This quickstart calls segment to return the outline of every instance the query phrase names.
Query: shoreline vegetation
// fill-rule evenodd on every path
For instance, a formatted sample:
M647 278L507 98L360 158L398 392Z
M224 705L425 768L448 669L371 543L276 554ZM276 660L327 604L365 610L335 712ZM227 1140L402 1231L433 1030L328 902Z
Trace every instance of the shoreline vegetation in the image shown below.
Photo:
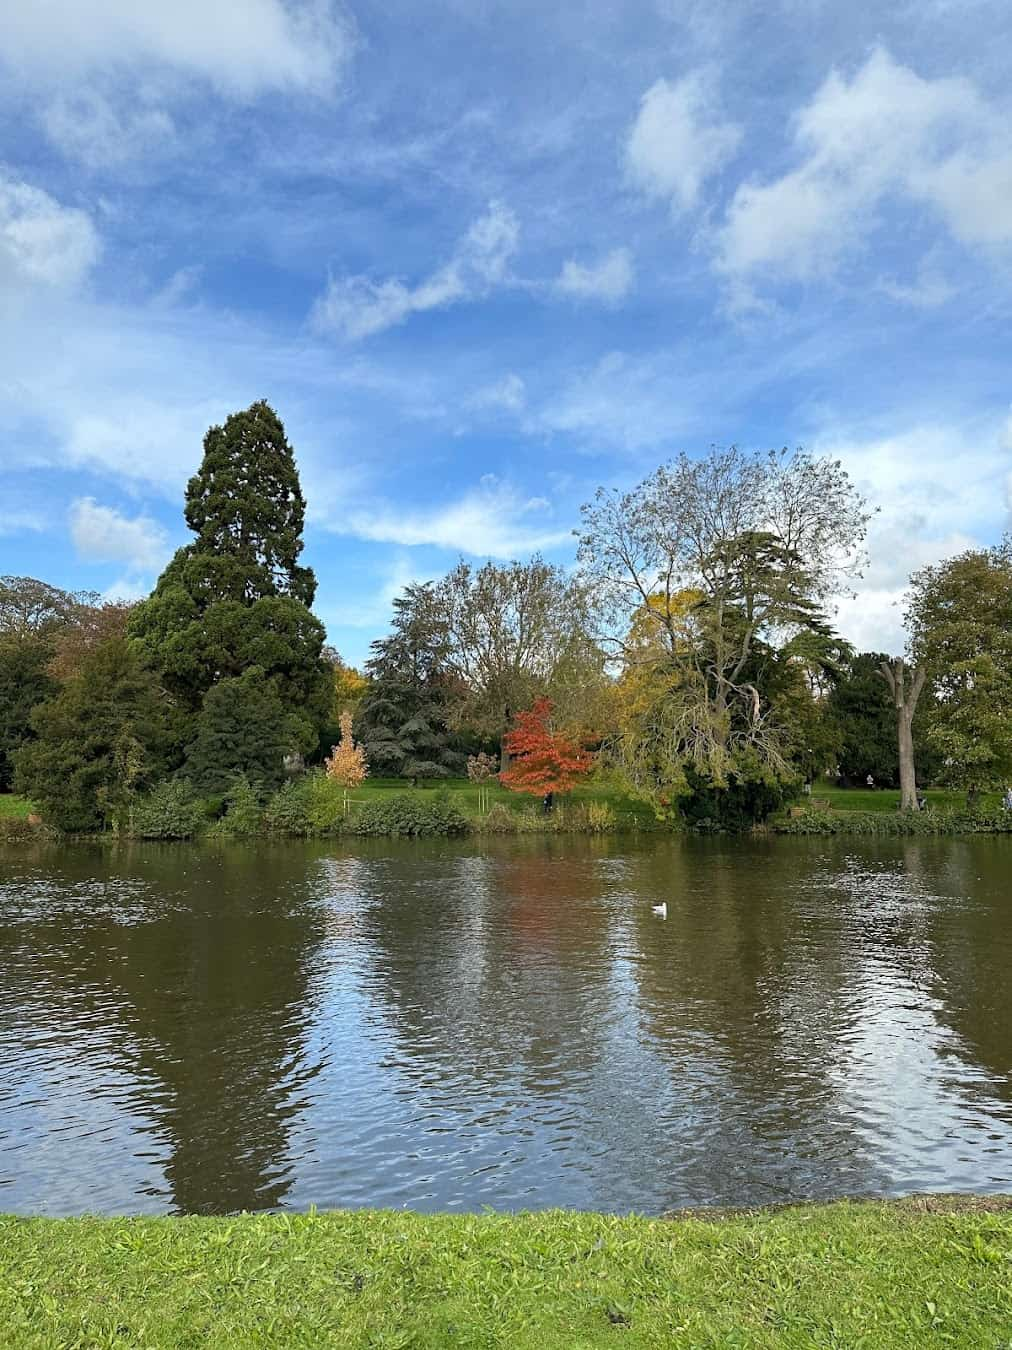
M649 806L606 783L591 782L572 791L548 814L496 784L479 787L465 779L411 788L396 780L368 780L347 794L318 773L286 786L263 802L247 787L228 797L196 798L174 783L142 803L136 813L102 834L61 835L40 821L30 800L13 794L0 795L0 843L23 843L41 839L93 841L114 838L184 841L224 839L311 839L367 837L395 838L536 835L611 835L635 833L725 833L703 821L692 830L680 821L659 821ZM899 790L820 787L804 802L791 805L751 831L752 835L901 837L1012 834L1012 814L1003 808L996 794L984 796L977 811L967 811L960 793L929 788L925 810L915 813L899 811Z
M1004 1345L1012 1322L1012 1197L916 1196L901 1200L849 1201L744 1211L686 1211L660 1218L569 1212L463 1215L368 1210L203 1217L26 1219L0 1216L0 1315L7 1347L42 1347L127 1344L160 1346L394 1346L433 1350L464 1345L545 1350L579 1347L828 1346L920 1347L936 1343L969 1348Z

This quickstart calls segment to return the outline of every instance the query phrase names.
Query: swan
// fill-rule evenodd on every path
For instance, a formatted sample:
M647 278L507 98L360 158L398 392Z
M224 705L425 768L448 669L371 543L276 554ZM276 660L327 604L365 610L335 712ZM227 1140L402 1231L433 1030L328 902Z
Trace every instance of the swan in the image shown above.
M666 901L652 906L653 913L665 919L667 918L667 904Z

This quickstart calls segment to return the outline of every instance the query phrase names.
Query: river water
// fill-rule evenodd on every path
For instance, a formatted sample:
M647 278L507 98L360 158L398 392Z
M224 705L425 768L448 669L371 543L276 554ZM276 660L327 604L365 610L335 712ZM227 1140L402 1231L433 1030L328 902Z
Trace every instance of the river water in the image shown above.
M686 1205L772 1203L808 1197L942 1191L1012 1191L1012 840L685 840L623 839L197 847L131 844L0 853L0 1210L24 1213L170 1213L372 1205L452 1210L570 1207L655 1213Z

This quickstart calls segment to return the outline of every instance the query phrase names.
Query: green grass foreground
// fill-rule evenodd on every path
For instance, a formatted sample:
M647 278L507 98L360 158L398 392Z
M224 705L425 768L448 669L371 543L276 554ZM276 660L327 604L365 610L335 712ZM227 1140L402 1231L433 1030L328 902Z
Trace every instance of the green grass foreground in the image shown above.
M1005 1203L938 1198L897 1202L841 1203L709 1218L647 1219L558 1212L525 1215L435 1216L383 1211L172 1219L0 1219L0 1324L4 1347L376 1347L425 1350L447 1347L508 1347L512 1350L580 1350L584 1347L974 1347L1006 1347L1012 1342L1012 1214Z

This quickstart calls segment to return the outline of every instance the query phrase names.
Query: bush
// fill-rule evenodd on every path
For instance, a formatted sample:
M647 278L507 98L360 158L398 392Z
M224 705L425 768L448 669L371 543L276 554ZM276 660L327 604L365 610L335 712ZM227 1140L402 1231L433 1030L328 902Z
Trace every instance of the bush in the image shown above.
M773 828L778 834L811 836L858 835L886 837L1008 833L1012 832L1012 813L1002 811L974 813L927 810L919 812L818 811L796 808L788 817L773 822Z
M288 783L271 797L264 813L264 822L269 832L307 837L336 832L340 827L344 809L344 789L329 779L325 773L317 770L294 782Z
M286 784L270 797L263 814L264 825L271 834L284 834L308 837L312 832L309 807L302 782L291 782Z
M35 839L39 833L39 827L29 823L27 817L5 816L0 816L0 843L16 843L25 842Z
M742 832L748 830L782 807L791 794L794 785L768 782L761 779L737 780L732 776L726 786L716 787L689 769L687 776L691 791L679 801L680 814L688 827L701 832Z
M398 793L387 798L367 802L351 818L348 826L349 832L360 835L385 836L463 835L469 831L470 823L444 791L431 794Z
M224 814L216 821L210 832L215 837L237 838L254 837L262 831L263 810L256 792L245 776L236 780L223 799Z
M586 805L586 828L588 833L608 833L614 831L617 827L617 819L614 812L608 803L591 802Z
M204 820L204 804L195 797L190 783L184 779L170 779L161 783L136 801L131 814L130 832L134 837L148 839L188 839L198 832Z

